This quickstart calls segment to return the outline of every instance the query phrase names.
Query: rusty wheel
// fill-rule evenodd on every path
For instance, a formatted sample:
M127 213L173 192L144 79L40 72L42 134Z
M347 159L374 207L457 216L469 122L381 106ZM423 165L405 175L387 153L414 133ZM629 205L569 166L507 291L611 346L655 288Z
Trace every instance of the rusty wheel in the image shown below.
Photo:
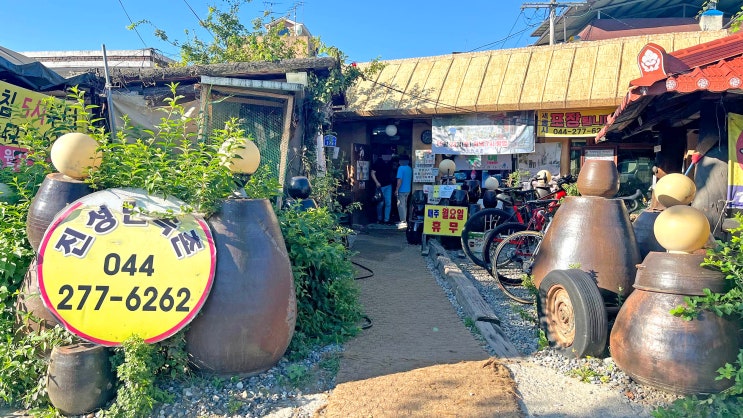
M546 334L551 346L556 347L566 355L575 357L594 356L601 356L605 351L608 332L608 321L602 297L595 282L588 273L575 269L568 270L554 270L547 274L542 281L539 288L538 310L540 314L542 328Z
M549 320L549 326L550 332L554 337L555 344L561 346L570 346L573 342L575 338L575 318L571 299L566 289L561 285L555 285L548 289L546 299L546 315Z

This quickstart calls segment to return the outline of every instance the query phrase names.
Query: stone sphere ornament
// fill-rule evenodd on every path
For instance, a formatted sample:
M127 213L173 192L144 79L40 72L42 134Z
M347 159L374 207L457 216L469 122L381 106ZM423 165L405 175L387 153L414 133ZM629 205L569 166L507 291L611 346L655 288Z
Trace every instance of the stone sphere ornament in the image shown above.
M485 181L483 187L488 190L495 190L500 187L500 183L496 177L490 176Z
M438 169L439 167L439 171L442 176L452 176L456 169L456 165L454 161L449 159L443 159L440 163Z
M253 174L257 169L260 163L260 151L256 144L252 140L245 138L228 138L222 145L219 152L223 155L222 162L227 165L232 172L238 174Z
M688 177L680 173L667 174L657 181L654 190L654 194L659 203L667 208L678 205L687 205L691 203L695 196L696 188L694 181Z
M709 238L710 232L710 225L708 220L704 214L699 210L690 206L681 205L677 205L667 208L659 214L654 223L654 234L659 244L669 252L674 253L691 253L702 248Z
M88 135L81 133L68 133L61 136L54 141L52 145L50 155L52 163L59 172L71 178L78 179L82 179L86 177L90 168L97 168L101 162L101 156L97 149L99 145L95 139Z
M295 176L291 178L287 187L288 194L295 199L307 199L311 194L312 189L310 182L308 178L304 176Z

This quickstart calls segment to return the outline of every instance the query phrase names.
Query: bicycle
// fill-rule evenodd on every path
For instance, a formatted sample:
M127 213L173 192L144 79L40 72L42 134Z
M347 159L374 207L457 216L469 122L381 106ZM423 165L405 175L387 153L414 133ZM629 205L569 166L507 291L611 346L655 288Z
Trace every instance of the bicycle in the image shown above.
M484 234L485 240L482 247L481 266L490 272L492 268L491 263L492 255L496 245L506 236L522 230L542 230L545 222L543 211L554 212L559 206L561 199L568 195L564 185L575 183L576 179L569 174L557 180L557 189L540 193L539 187L529 191L522 197L537 196L531 200L527 200L520 204L513 204L516 198L503 202L513 206L510 210L513 216ZM538 202L550 202L547 204Z
M542 190L546 188L540 187L524 190L520 188L499 188L497 198L502 204L503 209L491 208L478 211L468 219L463 228L461 236L461 245L466 256L475 264L489 271L491 270L489 252L484 251L488 234L500 225L510 223L526 225L531 217L531 212L526 206L525 202L532 200L556 200L552 206L556 207L561 199L567 195L564 185L577 181L570 173L557 180L557 187L556 191ZM510 228L502 228L497 235L489 235L494 239L498 240L508 234L522 229L515 225L510 225ZM530 180L530 184L536 180L547 180L534 177Z
M545 230L548 220L551 216L559 207L559 199L542 199L529 201L525 205L529 214L529 219L526 224L514 222L500 225L488 233L483 251L483 257L489 263L493 263L499 267L503 267L509 260L502 254L500 258L496 255L497 246L506 238L518 232L525 231L532 231L541 232ZM510 284L516 285L521 284L521 278L515 279L503 276L501 279ZM495 271L492 265L489 265L488 269L489 273Z

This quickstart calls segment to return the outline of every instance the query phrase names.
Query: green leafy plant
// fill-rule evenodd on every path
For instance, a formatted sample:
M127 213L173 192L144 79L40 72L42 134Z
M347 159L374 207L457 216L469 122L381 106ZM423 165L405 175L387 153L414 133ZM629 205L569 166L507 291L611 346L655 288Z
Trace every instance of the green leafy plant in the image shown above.
M538 340L538 350L542 350L549 347L549 342L543 329L539 329L537 330L538 336L537 334Z
M520 187L523 179L529 176L529 171L515 170L513 172L509 173L507 181L507 185L510 187Z
M587 365L583 365L573 369L568 372L569 375L573 377L578 378L581 382L590 383L593 379L601 376L601 374Z
M358 324L362 316L358 299L358 287L355 282L350 250L344 245L345 237L351 232L346 228L340 227L331 212L326 208L320 208L315 210L303 211L291 209L279 212L279 219L282 231L292 264L297 298L297 322L295 335L290 345L291 356L295 357L304 355L308 348L316 344L339 343L356 334L359 330Z
M198 121L185 115L185 109L177 102L183 97L176 94L177 84L171 82L170 87L173 96L164 100L168 104L160 109L164 114L155 130L141 130L132 126L128 118L124 117L124 125L117 133L117 138L109 142L103 135L99 136L103 158L99 167L90 171L87 181L96 189L123 187L142 188L150 195L173 196L187 203L186 211L194 211L207 216L215 211L223 200L237 188L233 174L226 163L238 150L238 143L228 139L246 137L245 132L239 128L235 119L228 121L223 129L215 129L209 138L199 138L192 128Z
M172 401L172 395L156 386L156 372L163 366L163 360L156 345L147 344L139 337L135 335L124 341L121 346L116 348L116 353L112 359L116 374L120 382L117 392L116 400L106 414L113 417L148 417L157 402Z
M15 307L22 281L35 254L26 237L26 222L31 200L46 176L52 169L49 159L49 150L53 138L76 129L79 124L88 123L83 119L75 117L76 110L68 103L49 98L44 100L42 104L46 109L46 116L55 125L42 127L38 119L27 120L18 126L18 146L28 151L19 155L13 167L0 167L0 180L15 197L10 201L0 201L0 404L19 405L25 408L44 408L48 402L45 379L47 366L46 357L53 347L74 342L73 336L60 327L47 330L34 331L18 326L25 321L40 322L32 314L18 311ZM21 113L21 109L14 109L13 114Z
M287 366L285 370L285 376L293 386L297 387L305 383L310 377L310 370L305 366L301 364L292 364Z

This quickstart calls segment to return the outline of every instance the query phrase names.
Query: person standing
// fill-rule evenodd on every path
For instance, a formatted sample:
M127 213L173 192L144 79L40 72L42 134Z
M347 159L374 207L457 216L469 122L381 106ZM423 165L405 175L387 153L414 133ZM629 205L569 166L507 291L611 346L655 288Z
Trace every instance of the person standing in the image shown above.
M397 197L397 206L400 222L398 225L398 229L402 229L407 228L407 212L408 200L412 187L412 169L410 166L410 158L406 155L401 155L399 162L400 164L397 171L396 180L397 178L395 193Z
M392 191L392 178L390 164L380 156L375 160L371 170L371 178L375 183L377 188L381 190L384 199L377 204L377 223L389 224L390 222Z

